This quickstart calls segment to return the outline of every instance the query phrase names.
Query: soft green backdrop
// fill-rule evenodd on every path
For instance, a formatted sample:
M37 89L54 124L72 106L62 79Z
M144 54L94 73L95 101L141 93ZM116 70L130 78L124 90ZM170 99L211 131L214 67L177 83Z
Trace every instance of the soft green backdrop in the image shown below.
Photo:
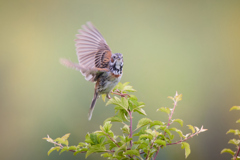
M52 145L41 139L49 134L54 138L71 132L70 144L74 145L83 140L86 133L98 130L103 121L114 113L113 105L106 107L100 98L98 102L91 121L87 121L87 114L93 94L93 84L87 82L79 72L64 67L59 64L59 58L64 57L77 62L74 43L75 35L84 22L91 21L99 29L107 41L113 52L121 52L124 56L124 74L121 82L129 81L138 92L136 94L140 100L146 103L146 112L151 119L167 120L164 114L156 113L156 109L163 106L171 106L171 102L166 96L174 95L176 90L184 95L173 117L183 119L185 123L200 126L210 129L189 141L192 151L188 160L223 160L230 159L230 155L220 155L220 151L225 147L233 147L226 142L234 135L224 135L229 128L239 128L239 125L234 124L239 117L240 113L228 112L231 106L240 104L240 64L240 0L187 0L183 1L175 0L170 1L114 0L91 0L87 1L79 0L43 0L39 1L29 0L18 0L6 1L0 0L0 132L1 138L0 159L5 160L44 160L84 159L84 154L75 156L68 151L59 156L55 151L48 157L47 152ZM158 159L167 160L184 160L184 153L179 144L160 151ZM89 156L89 160L102 159L96 154ZM116 133L119 132L118 125L114 129ZM187 127L183 127L183 131L188 131Z

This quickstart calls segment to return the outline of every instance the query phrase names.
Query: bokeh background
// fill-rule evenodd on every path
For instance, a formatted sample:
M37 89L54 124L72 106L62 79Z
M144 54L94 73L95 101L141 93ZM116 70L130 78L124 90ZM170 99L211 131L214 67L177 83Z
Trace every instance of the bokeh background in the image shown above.
M176 91L183 94L183 99L177 108L173 118L180 118L184 120L184 124L190 124L201 127L202 125L209 130L188 141L190 143L192 152L188 159L193 160L221 160L230 159L230 155L226 154L220 155L220 151L226 147L234 147L226 143L234 135L226 135L226 131L231 128L239 128L235 121L240 117L238 113L228 111L234 105L240 105L240 68L239 64L240 56L240 0L234 0L169 1L159 0L144 1L110 0L101 1L95 0L86 1L82 0L43 0L39 1L29 0L19 0L5 1L1 0L0 5L0 62L0 132L1 138L0 159L4 160L23 159L48 160L84 159L84 154L73 155L69 151L59 155L56 151L47 157L47 151L53 145L41 139L48 134L53 138L59 137L67 133L71 133L69 140L72 145L84 140L86 133L98 130L103 121L114 114L114 106L106 106L99 98L91 122L86 119L93 93L93 84L86 81L79 72L64 67L59 64L59 58L64 57L77 62L74 43L75 35L82 24L91 21L100 31L107 41L113 52L121 52L124 56L124 73L121 82L130 82L137 91L136 96L142 101L146 103L146 111L149 118L166 121L168 117L163 113L156 112L157 108L164 106L171 107L172 103L166 96L174 95ZM184 160L184 153L179 144L165 149L159 152L158 159L175 160ZM87 158L91 160L102 159L98 153ZM116 124L113 128L115 133L120 133L120 125ZM186 126L181 128L185 133L189 131ZM136 125L136 119L142 117L136 115L134 125Z

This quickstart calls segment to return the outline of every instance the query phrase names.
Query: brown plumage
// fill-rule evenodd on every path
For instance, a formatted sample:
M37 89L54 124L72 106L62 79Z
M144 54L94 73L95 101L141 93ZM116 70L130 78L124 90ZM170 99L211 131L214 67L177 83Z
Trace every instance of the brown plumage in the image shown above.
M79 30L79 34L76 35L77 39L75 40L76 44L75 43L79 64L74 63L69 60L65 59L61 59L60 62L64 65L68 67L73 68L80 71L87 81L96 82L95 86L94 95L90 108L89 115L89 120L91 119L92 113L97 99L100 94L106 94L108 95L115 86L120 80L122 75L123 59L122 54L118 53L112 54L112 53L107 43L101 34L92 24L93 23L88 22L87 25L83 25L81 30Z

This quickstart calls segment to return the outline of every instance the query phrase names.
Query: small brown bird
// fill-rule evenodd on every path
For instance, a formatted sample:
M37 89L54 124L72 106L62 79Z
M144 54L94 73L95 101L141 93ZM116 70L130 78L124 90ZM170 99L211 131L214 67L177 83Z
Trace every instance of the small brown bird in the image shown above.
M107 43L99 31L95 28L91 22L87 22L87 25L83 25L81 30L79 30L79 34L76 35L77 39L75 44L78 58L79 64L74 63L69 60L65 59L61 59L60 62L64 65L68 67L73 68L81 72L87 81L95 82L95 86L94 95L90 108L88 116L90 121L92 116L92 115L97 98L102 94L106 94L110 100L109 94L112 90L119 82L122 76L123 62L123 57L121 53L117 53L113 54L112 53Z

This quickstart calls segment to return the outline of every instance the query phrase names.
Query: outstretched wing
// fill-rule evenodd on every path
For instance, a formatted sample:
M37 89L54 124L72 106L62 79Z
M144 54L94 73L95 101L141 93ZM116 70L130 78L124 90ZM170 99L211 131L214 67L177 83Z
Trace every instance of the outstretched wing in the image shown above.
M77 39L76 40L76 45L75 43L79 63L81 72L85 77L86 80L90 81L94 81L95 77L96 77L97 73L101 72L104 70L108 69L109 65L109 63L112 54L110 49L105 40L99 31L93 26L91 22L88 22L87 25L83 25L81 30L79 30L79 34L76 35ZM98 71L100 72L91 72L90 70ZM88 70L90 71L88 73L87 70Z

